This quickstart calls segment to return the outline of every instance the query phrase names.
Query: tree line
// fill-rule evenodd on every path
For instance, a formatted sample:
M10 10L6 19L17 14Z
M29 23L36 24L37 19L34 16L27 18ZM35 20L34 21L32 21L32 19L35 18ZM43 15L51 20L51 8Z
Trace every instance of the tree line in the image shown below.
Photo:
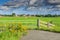
M0 14L0 16L9 16L10 17L17 16L21 17L22 16L30 16L41 17L60 17L60 15L54 14L55 15L49 14L43 15L39 15L35 14L37 15L32 15L28 14L26 15L24 14L16 15L16 13L13 13L9 15L5 14L4 15Z
M45 15L36 15L36 17L60 17L60 15L54 14L56 15L47 14Z
M10 14L0 14L0 16L8 16L9 17L16 16L16 14L14 13Z

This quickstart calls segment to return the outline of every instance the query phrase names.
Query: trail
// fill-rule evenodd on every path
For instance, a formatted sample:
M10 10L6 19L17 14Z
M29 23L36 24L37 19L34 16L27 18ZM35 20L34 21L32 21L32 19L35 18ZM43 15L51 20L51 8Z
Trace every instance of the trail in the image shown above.
M60 33L56 33L44 31L36 30L29 30L27 35L22 37L20 40L60 40Z

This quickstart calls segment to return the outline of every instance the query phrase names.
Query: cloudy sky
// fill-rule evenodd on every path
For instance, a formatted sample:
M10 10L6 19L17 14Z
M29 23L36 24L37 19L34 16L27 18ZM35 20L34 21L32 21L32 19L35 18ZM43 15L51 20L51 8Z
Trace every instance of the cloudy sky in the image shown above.
M56 9L53 9L51 10L51 9L47 9L47 7L50 7L51 8L52 6L50 6L48 5L48 6L43 6L41 7L41 5L44 5L45 3L43 3L43 0L0 0L0 14L11 14L11 13L16 13L16 14L37 14L38 13L38 14L48 14L49 13L49 14L59 14L60 11L56 11ZM54 12L53 10L55 10ZM59 9L60 10L60 9ZM52 11L53 11L53 12Z

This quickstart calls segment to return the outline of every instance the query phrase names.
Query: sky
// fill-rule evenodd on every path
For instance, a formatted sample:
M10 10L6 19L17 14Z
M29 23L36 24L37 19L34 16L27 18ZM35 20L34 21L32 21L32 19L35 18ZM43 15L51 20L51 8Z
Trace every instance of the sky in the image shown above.
M37 5L38 9L36 7L29 7L26 9L27 6L27 0L0 0L0 14L12 14L12 13L16 13L16 14L44 14L45 15L45 14L58 14L59 15L60 14L60 11L57 11L55 9L51 10L46 8L47 6L41 7L40 8ZM30 1L29 5L33 5L37 0L32 0ZM55 10L54 12L53 10ZM49 6L48 6L49 7Z
M0 5L2 5L6 2L10 0L0 0Z
M0 0L0 7L1 5L0 10L0 14L10 14L14 13L21 14L26 14L26 11L23 10L23 8L18 8L16 9L17 8L13 9L8 10L10 9L6 6L3 6L4 4L10 1L11 0ZM13 0L13 1L14 1L15 0ZM27 13L28 13L28 12L27 11Z

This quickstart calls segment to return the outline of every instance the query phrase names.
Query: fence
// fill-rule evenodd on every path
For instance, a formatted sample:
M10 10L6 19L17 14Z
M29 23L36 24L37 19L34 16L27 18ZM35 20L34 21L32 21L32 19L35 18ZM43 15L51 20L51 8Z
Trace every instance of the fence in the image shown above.
M39 19L35 20L17 20L19 21L15 20L0 20L1 23L5 24L7 21L7 23L11 22L9 23L14 22L20 22L22 25L27 26L29 27L27 28L40 28L42 26L47 27L56 26L54 25L49 22L42 21Z
M42 21L38 19L37 20L37 26L39 29L40 26L49 27L47 28L54 26L56 25L52 24L52 22L48 22Z

